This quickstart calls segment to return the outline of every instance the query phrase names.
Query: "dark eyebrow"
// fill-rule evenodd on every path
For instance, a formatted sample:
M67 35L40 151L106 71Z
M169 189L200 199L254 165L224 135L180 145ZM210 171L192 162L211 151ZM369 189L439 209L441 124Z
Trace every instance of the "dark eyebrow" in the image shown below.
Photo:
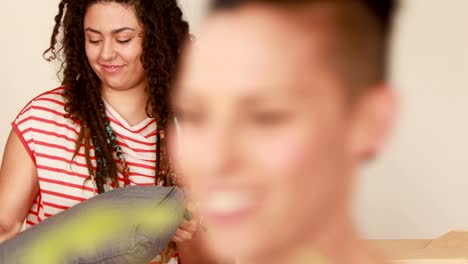
M122 32L127 30L134 31L135 31L135 29L128 27L121 27L123 28L119 28L111 31L112 34L114 35ZM102 34L101 32L95 29L88 27L85 29L85 33L87 31L92 32L98 34Z
M112 34L117 34L127 30L133 31L137 31L135 29L128 27L125 27L117 29L111 31Z

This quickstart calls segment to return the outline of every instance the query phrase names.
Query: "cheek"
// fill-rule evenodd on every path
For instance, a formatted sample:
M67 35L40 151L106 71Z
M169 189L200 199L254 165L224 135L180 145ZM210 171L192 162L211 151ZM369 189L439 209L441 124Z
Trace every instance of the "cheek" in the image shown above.
M120 53L124 60L133 64L138 68L142 68L141 57L142 59L143 53L141 43L135 43L131 45L126 47L127 48L122 49Z
M335 136L310 129L301 129L286 130L282 135L276 135L270 139L266 137L257 139L260 145L251 148L250 157L252 166L256 166L258 174L264 183L268 184L273 206L275 212L289 212L288 214L308 215L315 212L322 205L324 200L332 203L334 191L341 191L342 180L343 176L341 169L336 165L342 164L340 153L340 147Z
M194 133L179 133L174 129L172 129L172 135L177 135L170 138L170 144L169 146L171 155L178 177L180 177L184 184L186 184L190 186L199 185L203 186L203 181L205 173L202 172L201 164L203 164L203 150L207 148L204 143L208 141L202 139Z
M248 144L251 146L256 146L248 148L250 153L249 158L253 160L257 165L262 167L263 170L268 171L264 175L268 178L276 177L274 180L285 181L289 181L293 175L295 175L299 172L303 172L308 165L315 151L314 150L316 147L313 140L304 133L294 129L290 129L270 136L258 137L252 142Z
M85 45L85 50L87 58L90 64L92 65L98 60L99 54L100 52L98 47L95 47L88 44Z
M126 55L125 59L126 63L130 64L131 66L131 72L133 77L137 79L141 79L142 78L146 75L145 70L143 64L141 60L142 56L142 52L136 51L130 53Z

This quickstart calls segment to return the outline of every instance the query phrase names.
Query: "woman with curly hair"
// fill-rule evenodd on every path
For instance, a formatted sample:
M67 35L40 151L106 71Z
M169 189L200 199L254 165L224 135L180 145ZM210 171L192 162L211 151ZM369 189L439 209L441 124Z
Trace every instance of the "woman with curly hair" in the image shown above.
M165 155L165 141L164 132L169 114L167 96L182 46L189 35L189 27L182 17L182 13L175 0L62 0L59 5L59 12L56 16L50 46L44 53L44 58L49 61L59 59L61 63L62 86L42 94L32 100L19 114L12 124L13 128L8 140L0 173L0 243L16 235L25 222L26 227L31 227L45 219L107 190L134 185L172 186L176 184ZM177 244L191 239L197 228L195 221L187 221L180 226L172 240Z

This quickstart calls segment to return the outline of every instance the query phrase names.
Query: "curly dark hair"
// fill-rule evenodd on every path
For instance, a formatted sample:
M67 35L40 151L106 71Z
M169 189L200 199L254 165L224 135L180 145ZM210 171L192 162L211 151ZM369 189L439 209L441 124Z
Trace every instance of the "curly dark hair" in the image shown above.
M112 132L106 131L108 123L101 97L100 88L101 81L91 67L86 56L85 48L84 17L87 10L90 5L101 2L115 2L135 7L136 15L143 28L143 54L141 60L148 81L146 89L149 98L146 108L147 116L157 119L156 170L155 183L161 183L165 186L174 185L170 176L168 159L165 154L164 131L169 118L168 94L182 46L189 35L189 25L184 19L176 0L62 0L59 4L59 11L55 18L55 24L51 38L50 47L42 54L46 60L50 61L58 58L61 62L59 73L62 77L62 83L64 90L66 117L81 124L80 134L76 143L75 156L84 144L87 166L90 177L95 179L97 187L99 193L105 192L104 183L108 179L114 186L119 187L117 173L120 169L114 157L119 155L116 139ZM95 170L91 164L90 150L93 145L97 163Z

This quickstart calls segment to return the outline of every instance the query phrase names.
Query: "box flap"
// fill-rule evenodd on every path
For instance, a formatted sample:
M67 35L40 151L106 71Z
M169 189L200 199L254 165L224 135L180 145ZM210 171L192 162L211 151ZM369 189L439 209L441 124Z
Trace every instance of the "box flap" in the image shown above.
M433 240L376 240L370 241L373 246L381 251L393 261L393 263L418 264L426 264L444 263L457 264L459 263L468 264L468 231L453 231Z
M452 231L436 239L431 241L427 246L427 248L438 249L457 249L463 251L467 253L466 255L468 256L468 231Z

